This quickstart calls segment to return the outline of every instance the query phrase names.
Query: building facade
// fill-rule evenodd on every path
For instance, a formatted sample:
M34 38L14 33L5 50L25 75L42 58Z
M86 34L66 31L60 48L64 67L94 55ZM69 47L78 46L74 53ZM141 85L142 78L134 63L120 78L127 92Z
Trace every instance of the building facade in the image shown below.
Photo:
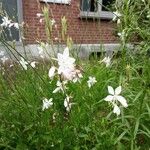
M7 9L9 17L13 17L12 14L14 15L16 20L21 23L23 20L25 24L25 28L24 35L26 43L30 44L34 44L39 39L46 41L46 36L44 24L40 22L40 18L37 17L37 13L42 13L42 9L46 4L49 8L50 14L50 18L53 18L55 20L55 24L57 24L57 28L53 28L53 39L58 39L59 37L58 33L62 34L61 33L61 19L64 15L66 17L68 26L67 31L67 35L72 38L73 42L76 44L97 44L104 43L102 44L116 43L117 41L115 34L115 28L116 24L112 22L113 14L104 7L113 1L111 0L99 0L99 2L95 2L94 0L1 0L5 5L4 7ZM20 38L16 37L17 41ZM14 14L14 7L16 12ZM18 34L14 36L19 36Z
M81 5L84 3L79 0L73 0L69 1L65 0L47 0L47 2L51 15L50 17L53 18L56 22L58 28L57 29L53 28L53 34L54 38L58 36L57 31L58 30L60 34L61 32L61 19L64 15L66 17L68 26L67 35L72 38L74 43L79 44L99 44L100 42L105 43L114 43L116 42L116 38L114 35L115 28L115 24L112 21L112 13L111 13L107 11L103 11L100 4L98 4L98 8L96 11L88 8L87 9L85 4L82 8ZM37 13L41 13L41 9L45 4L42 0L37 2L36 0L23 0L23 18L24 22L28 25L28 28L26 34L26 39L28 43L34 43L34 41L38 38L45 40L45 33L43 24L40 23L39 20L36 15Z

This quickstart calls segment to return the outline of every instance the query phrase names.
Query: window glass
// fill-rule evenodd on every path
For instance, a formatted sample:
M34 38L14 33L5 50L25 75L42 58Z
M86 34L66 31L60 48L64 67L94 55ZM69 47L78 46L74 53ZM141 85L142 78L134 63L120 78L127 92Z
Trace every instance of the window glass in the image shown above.
M98 8L96 0L81 0L80 2L81 10L84 11L92 12L96 12Z
M14 22L18 22L18 15L17 4L17 0L0 0L0 4L2 4L2 8L4 12L4 14L7 14L9 18L10 19L14 21ZM6 40L10 41L14 40L19 41L19 31L17 30L13 27L9 28L11 29L6 28L2 28L4 29L3 35ZM2 22L2 16L0 16L0 25Z
M115 1L113 0L102 0L102 11L108 11L110 10L106 9L110 7L110 3L111 4Z

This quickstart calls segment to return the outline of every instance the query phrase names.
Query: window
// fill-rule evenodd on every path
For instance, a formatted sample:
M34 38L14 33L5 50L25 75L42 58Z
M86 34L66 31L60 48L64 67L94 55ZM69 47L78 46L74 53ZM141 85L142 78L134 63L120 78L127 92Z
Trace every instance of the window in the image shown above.
M61 4L70 4L71 0L39 0L42 2L48 2Z
M2 8L3 12L6 15L7 14L9 18L15 22L21 23L22 21L22 5L21 0L0 0L0 4ZM13 27L9 28L11 29L6 28L2 28L4 29L3 36L7 41L11 41L14 40L19 41L20 37L20 32ZM2 17L4 17L0 15L0 25L2 22Z
M112 4L114 0L80 0L80 11L81 9L80 16L82 18L97 18L108 19L112 19L113 17L113 13L109 12L107 8L108 6L109 8L110 4Z

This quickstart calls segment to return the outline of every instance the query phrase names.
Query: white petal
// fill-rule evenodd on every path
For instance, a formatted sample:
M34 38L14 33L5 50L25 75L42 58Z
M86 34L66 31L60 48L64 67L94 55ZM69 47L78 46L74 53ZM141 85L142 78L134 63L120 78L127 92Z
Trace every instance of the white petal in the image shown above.
M91 89L91 83L87 81L89 89L90 87Z
M64 101L64 106L67 107L68 105L68 103L66 99Z
M54 77L56 68L53 66L52 66L49 71L48 75L50 78Z
M115 91L115 95L119 95L121 92L121 86L120 86L116 88Z
M120 116L120 108L116 105L114 105L113 113L116 113L118 117L119 114Z
M58 53L57 56L58 61L62 60L63 59L63 55L60 53Z
M112 101L114 97L115 96L109 95L103 100L108 101Z
M117 100L124 106L122 107L128 107L128 105L126 99L122 96L116 96Z
M110 86L108 86L108 90L109 94L115 95L113 94L115 94L114 89Z
M63 54L65 57L69 57L69 48L67 46L64 50Z
M53 93L57 93L60 89L60 87L57 87L53 92Z
M30 65L34 68L35 68L35 64L36 62L34 60L33 63L32 61Z

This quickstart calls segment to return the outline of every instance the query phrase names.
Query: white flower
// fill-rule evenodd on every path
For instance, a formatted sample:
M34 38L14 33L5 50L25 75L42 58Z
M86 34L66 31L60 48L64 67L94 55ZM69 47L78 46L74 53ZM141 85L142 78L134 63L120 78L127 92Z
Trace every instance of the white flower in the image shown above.
M13 23L13 26L17 29L19 29L19 24L17 23Z
M39 18L43 16L43 14L42 13L38 13L35 15Z
M51 21L52 27L56 22L53 18Z
M53 105L52 99L53 100L51 97L49 100L45 98L43 101L42 111L43 109L43 112L46 108L47 109Z
M49 71L48 75L51 80L55 75L55 70L56 70L55 66L52 66Z
M9 59L5 56L3 56L1 59L1 60L3 64Z
M70 57L69 56L69 51L68 47L66 47L63 53L64 54L59 53L57 54L58 66L59 64L58 72L59 74L64 73L62 72L66 69L74 69L74 65L75 59Z
M37 66L34 64L38 63L34 61L29 64L34 68Z
M111 62L111 60L109 56L107 57L106 57L100 62L102 62L106 64L106 67L110 66Z
M26 70L27 70L27 66L28 64L21 56L21 60L19 61L22 67Z
M55 37L55 41L58 41L60 39L57 37Z
M8 17L3 17L2 20L3 21L1 25L3 27L7 27L11 24L11 20L8 19Z
M58 74L62 74L66 79L71 80L72 80L73 77L75 72L75 63L74 65L75 59L71 57L69 57L69 51L68 47L66 47L63 53L64 54L58 53L57 55L57 59L59 67L58 68Z
M121 86L117 87L115 90L110 86L108 86L108 93L111 94L107 96L104 100L110 102L111 102L114 107L113 113L114 111L116 114L120 114L120 110L118 106L117 107L118 102L124 107L128 107L128 105L126 99L122 96L120 95L121 91Z
M117 11L115 12L113 12L113 19L111 20L116 21L118 18L119 20L119 17L123 16Z
M124 41L126 36L127 36L127 34L124 29L123 31L118 33L118 36L122 39L120 40Z
M87 80L88 86L90 89L91 87L92 86L97 82L95 77L91 77L90 75L88 82Z
M65 107L67 112L70 112L72 105L76 103L71 103L70 100L71 97L67 96L64 101L64 107Z
M62 81L64 82L57 81L56 86L57 84L57 88L52 92L55 93L56 93L60 91L64 92L65 88L66 89L68 88L65 86L67 83L67 81Z
M127 107L128 105L127 106L127 101L126 100L123 96L119 95L121 92L121 86L117 87L115 90L110 86L108 86L108 91L110 95L108 95L105 99L105 101L109 101L113 103L117 103L118 100L123 106L123 107Z
M42 18L38 21L41 23L42 23L44 19Z
M13 26L18 29L19 29L19 24L15 22L12 22L12 21L7 18L9 17L3 17L2 20L3 21L1 25L1 27L7 27L11 28Z

